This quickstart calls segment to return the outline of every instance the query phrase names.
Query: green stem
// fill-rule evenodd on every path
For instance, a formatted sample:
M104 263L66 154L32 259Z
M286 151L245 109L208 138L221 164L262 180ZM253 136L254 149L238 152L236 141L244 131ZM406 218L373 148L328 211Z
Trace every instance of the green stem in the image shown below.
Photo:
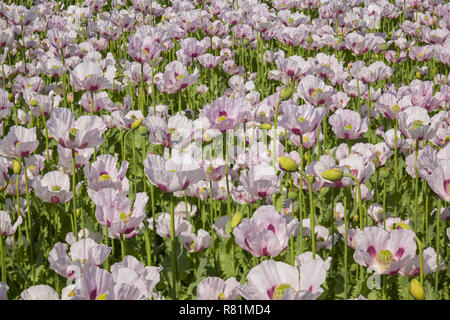
M4 243L3 236L0 235L0 241L1 257L1 261L2 275L1 280L2 278L2 282L6 284L6 274L5 257L5 248Z
M438 200L437 214L437 218L436 245L436 262L437 268L435 274L435 297L439 296L438 295L438 286L439 270L440 250L440 223L441 205L442 207L441 199Z
M344 299L347 300L348 298L348 243L347 245L348 239L348 229L347 208L347 198L345 195L343 200L344 212L344 221L345 229L344 238L345 236L344 245Z
M109 240L108 229L108 225L105 225L105 244L108 248L109 244ZM105 261L105 270L109 270L109 256L108 256Z
M171 198L170 204L171 226L171 254L172 264L173 286L173 296L175 301L176 299L177 291L176 286L177 288L177 277L178 271L176 255L175 233L175 227L174 206L174 196L172 192L170 196Z
M27 176L25 159L23 157L21 158L24 172L25 183L26 191L27 214L27 217L28 225L25 221L26 228L26 232L28 243L29 241L30 251L33 259L33 245L31 241L31 216L30 207L31 209L30 197L28 181L28 177ZM20 206L20 202L18 202L19 207ZM18 188L17 191L18 193Z
M415 198L414 203L415 207L414 220L414 228L417 230L419 230L418 225L418 191L419 185L418 187L419 180L417 164L417 160L419 147L419 140L416 140L415 160L415 166L414 164L415 170Z
M123 260L126 254L125 243L124 239L123 234L120 234L121 251L121 255L122 259Z
M77 209L76 204L76 175L75 156L75 151L76 150L72 149L72 190L73 196L72 200L73 206L73 218L74 222L72 231L76 238L76 241L78 241L77 219L76 210Z

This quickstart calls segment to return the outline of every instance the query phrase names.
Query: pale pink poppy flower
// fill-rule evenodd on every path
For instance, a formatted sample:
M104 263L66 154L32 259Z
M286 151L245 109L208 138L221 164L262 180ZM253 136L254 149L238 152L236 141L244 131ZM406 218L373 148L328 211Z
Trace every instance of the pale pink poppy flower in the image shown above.
M345 92L349 97L354 97L352 98L358 97L358 86L359 88L359 97L363 97L366 94L367 90L367 85L360 81L356 79L352 79L351 81L343 83L343 88Z
M366 185L367 184L361 184L360 187L361 193L361 197L363 201L372 200L374 195L374 189L370 190ZM359 197L357 188L356 186L351 190L352 192L352 196L358 203L359 201Z
M109 229L109 236L112 238L119 238L119 234L123 234L127 238L134 238L138 233L137 227L138 228L146 216L145 207L149 197L143 192L137 193L133 208L131 208L131 201L119 191L109 188L104 188L95 193L92 197L92 199L96 206L95 216L98 222L103 225L107 225Z
M168 148L174 148L178 149L185 148L191 142L194 126L192 121L184 115L176 114L177 115L170 116L167 121L157 116L149 116L145 118L144 123L148 130L149 134L149 139L153 144L162 145Z
M425 109L429 112L433 111L439 108L441 104L447 97L441 92L434 93L433 90L434 83L431 81L422 81L415 79L408 85L407 91L410 95L412 104L415 106L421 107Z
M229 233L227 233L226 228L227 223L228 225L229 217L227 216L222 216L221 218L220 216L212 226L217 235L222 238L228 239L231 237Z
M354 229L349 227L347 231L347 239L346 243L350 248L355 249L355 235L361 231L358 229ZM342 239L345 239L345 225L346 224L342 223L337 226L338 233L339 232L342 237Z
M432 138L435 134L438 129L445 115L444 111L439 113L430 118L426 109L419 107L414 106L406 109L398 114L398 118L399 128L402 134L406 137L410 139L419 140L428 140Z
M37 196L42 200L46 202L55 204L58 203L66 202L72 199L72 193L70 190L70 181L69 176L59 171L52 171L45 174L42 178L38 176L34 179L33 186Z
M433 173L434 169L439 165L439 161L437 158L438 151L434 149L430 146L426 145L424 149L418 151L417 159L417 163L418 175L422 178L426 178ZM416 177L415 172L416 161L415 158L415 152L405 158L406 170L409 175L414 178Z
M206 277L197 285L196 294L197 300L236 300L239 296L239 289L240 285L238 281L233 277L229 278L225 281L218 277Z
M363 133L367 132L368 128L369 121L367 117L361 120L361 116L356 112L351 110L345 109L338 109L334 114L330 116L329 121L333 131L338 138L345 139L350 139L352 140L360 138Z
M91 92L106 89L112 88L112 84L109 79L105 76L103 71L101 67L97 63L88 60L79 64L71 71L70 75L70 79L73 86L76 91L84 90L91 91Z
M252 219L244 218L238 226L234 228L233 232L237 244L245 250L249 251L254 257L267 256L276 256L286 249L291 234L298 228L298 220L292 220L288 225L285 219L279 214L275 210L274 206L262 206L253 213Z
M375 165L371 162L366 162L363 156L353 153L347 157L339 161L339 165L348 168L351 173L359 180L361 184L369 180L375 169Z
M174 214L186 219L186 211L188 212L188 216L190 217L194 217L197 211L197 207L195 204L185 203L184 201L180 201L175 207L174 210Z
M406 96L401 99L398 99L397 96L389 92L385 92L377 101L375 106L383 116L389 119L396 119L399 112L400 112L411 106L412 107L411 98Z
M383 206L377 203L374 203L370 204L367 210L369 215L372 219L374 222L378 223L383 221L383 213L384 211ZM388 219L389 215L386 211L386 216Z
M315 106L324 105L327 103L331 96L334 92L332 87L327 85L319 78L312 75L307 75L299 82L298 92L301 97L311 104Z
M77 281L75 286L73 289L73 296L70 300L98 300L105 299L107 293L109 289L113 286L114 282L112 275L107 271L100 268L95 265L84 272L82 277Z
M71 149L78 148L76 149L92 148L96 147L103 143L102 133L106 131L107 128L105 122L99 117L94 115L92 116L81 116L76 120L70 109L64 108L58 108L53 111L47 123L48 132L57 140L62 147Z
M126 174L128 167L129 163L127 161L123 161L118 171L117 166L117 158L116 158L109 154L105 154L97 157L96 161L91 164L92 165L86 164L84 170L87 180L87 187L93 191L98 191L104 188L112 188L121 191L125 191L124 188L128 184Z
M84 238L89 238L93 240L98 243L101 243L103 239L103 235L98 232L94 231L90 231L89 229L85 228L83 229L78 231L78 238L80 239L86 237ZM67 233L65 238L64 240L70 245L75 244L73 243L77 242L76 238L73 232L68 232L70 233Z
M438 166L433 170L432 174L427 176L426 179L430 187L436 194L440 198L445 201L450 202L450 160L440 160Z
M22 218L20 215L14 224L13 226L12 224L10 214L5 211L0 210L0 228L1 236L3 237L7 237L13 235L16 231L18 227L18 226L22 224Z
M39 144L36 134L36 129L35 127L28 129L24 127L20 126L12 126L4 139L0 140L0 154L7 157L28 157L31 153L35 151Z
M184 54L191 58L196 58L200 56L204 53L206 49L202 44L201 42L194 38L185 38L187 39L183 39L180 43L182 50Z
M65 148L58 144L57 149L59 157L59 164L61 168L65 171L63 172L72 175L72 149ZM87 164L87 163L94 152L94 148L88 148L80 149L74 148L75 156L75 169L80 168Z
M212 69L217 67L220 61L221 61L224 59L220 56L215 56L209 53L205 53L205 54L199 56L198 59L198 60L200 64L203 68Z
M233 200L234 201L239 204L250 204L255 203L258 199L260 197L255 197L250 194L242 185L236 186L238 187L233 186L231 192L231 196Z
M278 191L280 180L272 166L268 164L262 164L251 167L249 171L242 173L239 180L245 190L249 193L254 197L264 198L272 195Z
M235 129L240 122L241 122L242 110L236 99L221 96L205 108L205 114L211 124L211 128L220 130L222 133L228 130Z
M125 115L125 113L119 110L111 112L112 120L113 121L114 121L116 125L119 129L127 130L131 129L133 124L139 119L143 120L145 118L140 110L136 110L128 111Z
M207 231L203 230L204 229L200 229L197 231L197 235L190 231L186 231L180 234L182 240L184 244L184 247L190 252L199 252L211 246L212 242L212 238Z
M60 242L56 243L51 251L50 251L48 259L50 264L50 268L63 277L68 279L75 280L81 278L86 270L94 266L100 266L107 258L111 252L112 249L103 244L99 244L90 238L85 238L73 243L70 247L69 253L67 253L67 245Z
M165 68L164 73L160 73L156 75L155 84L159 91L167 93L173 94L185 89L189 86L195 83L199 79L199 74L197 69L191 74L189 74L187 68L179 61L174 61L167 64Z
M83 94L79 102L79 103L83 108L85 111L91 113L91 110L94 114L95 113L103 109L106 110L112 110L113 106L113 103L109 97L107 92L101 91L103 92L97 92L93 93L87 92ZM92 105L92 95L94 100Z
M297 135L303 135L310 132L314 132L319 125L326 114L326 109L323 107L315 107L309 104L299 106L293 103L288 104L283 104L283 115L279 122L280 126L281 126L289 130L293 133Z
M377 274L398 274L402 268L410 262L415 256L417 247L414 240L415 234L413 231L406 229L398 230L394 230L390 232L384 230L378 227L368 227L355 236L355 249L354 258L355 262L372 270Z
M171 238L171 218L169 213L161 213L156 220L156 231L158 235L164 238ZM185 232L190 232L192 227L190 222L177 215L174 217L175 233L175 237L180 235ZM153 219L147 219L149 225L149 229L153 230L154 226L153 225Z
M240 294L247 300L312 300L316 299L322 294L323 290L321 286L325 280L327 272L323 260L318 257L314 260L310 259L298 259L300 264L295 267L285 263L272 260L267 260L250 270L246 277L248 281L240 289Z
M59 300L59 297L56 291L51 287L47 285L34 285L36 286L32 286L25 290L20 294L20 300Z
M133 256L128 255L120 262L116 263L111 266L111 273L116 284L132 286L133 288L138 290L137 296L149 299L151 299L154 293L154 289L160 280L160 273L164 268L160 266L145 266ZM119 292L111 292L111 289L106 299L114 299Z
M423 250L423 274L425 275L434 273L437 269L437 255L433 247L429 247ZM407 276L420 276L420 257L421 256L417 255L409 261L405 266L403 266L399 273L400 275ZM445 269L446 264L443 259L444 258L440 257L439 270Z
M183 191L190 185L195 183L205 178L205 174L192 157L186 154L181 156L174 156L166 161L162 156L150 153L144 161L145 170L145 174L152 184L158 187L161 191L166 192Z
M27 90L24 95L25 102L26 102L28 107L30 108L31 112L34 116L41 117L42 113L46 116L50 115L53 110L57 108L62 100L62 96L56 95L52 90L49 95L42 95L34 92L30 90Z

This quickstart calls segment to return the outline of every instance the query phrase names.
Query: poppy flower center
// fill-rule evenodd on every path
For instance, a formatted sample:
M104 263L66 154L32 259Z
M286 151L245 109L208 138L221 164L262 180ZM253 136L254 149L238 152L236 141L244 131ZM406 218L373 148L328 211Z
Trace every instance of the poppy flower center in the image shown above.
M227 116L221 116L217 118L217 123L221 123L223 121L227 119Z
M98 178L98 182L103 182L101 181L110 180L111 182L112 178L107 174L103 174Z
M288 289L294 289L288 284L281 284L277 286L274 291L272 297L273 300L278 300L282 299L285 293Z
M380 264L385 268L387 269L387 268L393 260L394 262L394 257L392 253L388 250L386 249L382 249L376 256L376 261Z
M225 300L226 297L225 296L223 293L219 293L218 296L218 300Z
M130 218L131 214L131 210L127 215L125 212L120 212L120 220L124 222L128 222Z
M390 108L392 112L398 113L401 109L401 107L397 104L394 105Z
M104 294L106 293L102 294L96 297L96 300L106 300L106 294Z
M412 123L411 128L412 130L416 130L422 127L423 125L423 121L421 120L416 120Z
M54 192L59 191L61 190L61 187L59 186L53 186L52 189L52 191L56 191Z
M301 123L307 120L303 117L299 117L298 120L299 123Z
M74 128L70 128L72 129L69 129L69 136L73 139L74 139L78 130L79 129Z
M344 129L347 130L351 130L354 128L349 124L348 124L344 126Z

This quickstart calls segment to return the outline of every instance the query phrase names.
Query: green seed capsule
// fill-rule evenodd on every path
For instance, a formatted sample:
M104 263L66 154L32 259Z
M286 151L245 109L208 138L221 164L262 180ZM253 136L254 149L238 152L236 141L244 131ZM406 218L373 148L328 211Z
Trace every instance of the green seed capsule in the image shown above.
M21 171L21 166L20 162L16 160L12 160L13 166L13 171L15 174L19 174Z

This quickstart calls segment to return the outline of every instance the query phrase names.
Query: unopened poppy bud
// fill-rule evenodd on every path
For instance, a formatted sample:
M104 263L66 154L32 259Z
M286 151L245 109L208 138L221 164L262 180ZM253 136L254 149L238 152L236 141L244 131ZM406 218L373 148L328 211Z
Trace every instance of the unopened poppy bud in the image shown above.
M19 174L21 171L21 166L20 162L16 160L12 160L13 166L13 171L15 174Z
M380 47L382 51L386 51L388 48L388 47L384 42L383 45L382 43Z
M291 87L286 87L288 88L284 88L280 93L280 98L283 102L284 101L288 100L291 96L293 91Z
M417 300L424 300L426 299L426 295L423 287L419 281L415 279L413 279L410 283L410 293L413 298Z
M80 217L81 211L82 210L78 209L77 208L76 213L77 218Z
M273 127L268 123L264 123L259 126L259 127L264 130L269 130Z
M243 42L244 46L248 46L250 43L248 39L244 39Z
M69 103L72 103L74 101L74 97L72 93L70 91L67 95L67 99Z
M354 215L352 219L354 223L355 223L359 221L359 216L358 215Z
M288 198L292 200L296 200L298 197L298 188L294 187L293 187L289 189L288 194Z
M231 220L231 227L234 228L240 223L243 217L243 214L240 212L236 212L233 216Z
M298 170L298 166L296 162L292 159L288 157L281 156L279 157L278 158L279 166L281 170L289 172L294 172Z
M327 180L334 182L336 182L342 179L343 177L343 171L340 169L336 168L332 168L327 170L322 173L322 177Z
M134 130L139 127L142 122L142 118L138 118L140 119L136 119L131 126L131 129Z
M15 100L15 96L13 94L9 93L8 94L8 100L13 103Z

